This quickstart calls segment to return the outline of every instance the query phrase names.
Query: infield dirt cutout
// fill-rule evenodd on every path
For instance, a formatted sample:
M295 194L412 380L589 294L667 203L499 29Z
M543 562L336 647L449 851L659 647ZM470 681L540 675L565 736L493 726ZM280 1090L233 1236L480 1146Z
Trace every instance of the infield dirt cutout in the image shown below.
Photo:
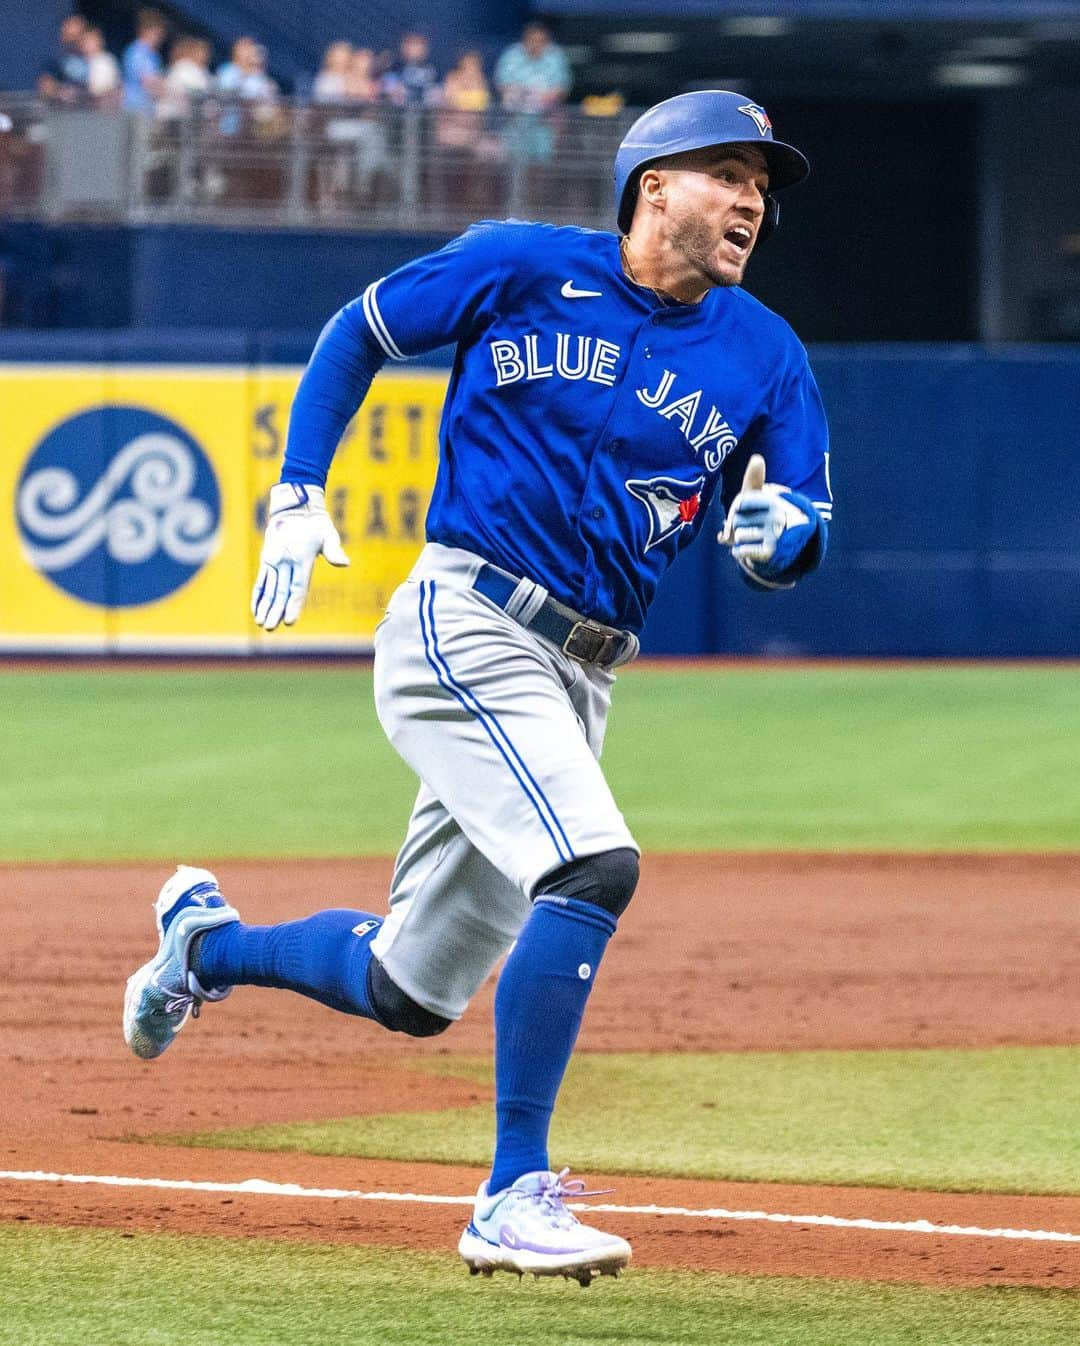
M1080 863L1075 856L728 855L646 857L641 887L610 948L587 1014L579 1051L699 1051L1077 1043L1080 1039L1077 897ZM451 1166L148 1145L117 1139L249 1124L464 1106L488 1097L482 1085L410 1072L409 1059L422 1054L490 1051L492 983L483 990L462 1022L440 1039L411 1042L285 993L240 988L226 1006L210 1006L162 1060L143 1064L129 1055L119 1032L124 979L154 948L151 902L170 867L163 865L0 866L0 1051L5 1089L0 1121L0 1169L237 1183L252 1178L313 1188L465 1196L484 1172ZM1080 1244L624 1213L602 1219L633 1242L636 1265L965 1285L1002 1284L1080 1287ZM0 1220L453 1249L464 1221L464 1206L0 1180ZM616 1205L828 1215L844 1218L1080 1233L1080 1197L1004 1196L583 1175ZM261 923L293 918L323 906L385 907L390 861L225 863L213 867L245 918Z

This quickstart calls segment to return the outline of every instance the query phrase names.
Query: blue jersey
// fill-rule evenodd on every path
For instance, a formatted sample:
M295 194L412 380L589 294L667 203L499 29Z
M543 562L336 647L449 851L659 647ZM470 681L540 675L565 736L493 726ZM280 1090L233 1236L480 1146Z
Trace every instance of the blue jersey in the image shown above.
M370 285L355 304L386 357L398 361L453 342L457 350L440 429L440 464L426 525L428 540L467 549L514 573L532 578L573 609L610 625L639 632L661 576L680 550L697 536L717 490L726 506L737 492L750 453L764 454L769 478L809 497L823 517L831 515L825 416L805 351L787 324L739 287L713 289L697 304L675 304L626 279L615 235L511 221L480 223L439 251L418 259Z

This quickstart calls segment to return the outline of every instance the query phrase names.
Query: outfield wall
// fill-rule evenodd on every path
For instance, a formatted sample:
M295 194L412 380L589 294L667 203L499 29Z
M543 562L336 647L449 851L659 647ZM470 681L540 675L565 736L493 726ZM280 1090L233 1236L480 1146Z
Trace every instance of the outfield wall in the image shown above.
M264 653L368 649L383 605L422 542L422 522L435 469L445 359L382 374L337 456L329 499L354 561L349 571L323 569L298 629L265 638L251 624L246 606L258 555L266 493L278 474L291 397L312 333L188 332L0 335L0 650L11 651ZM643 645L650 653L905 656L1079 656L1080 644L1080 348L844 347L811 350L833 430L832 477L838 503L826 567L791 594L762 595L745 590L727 556L704 538L684 555L662 587Z

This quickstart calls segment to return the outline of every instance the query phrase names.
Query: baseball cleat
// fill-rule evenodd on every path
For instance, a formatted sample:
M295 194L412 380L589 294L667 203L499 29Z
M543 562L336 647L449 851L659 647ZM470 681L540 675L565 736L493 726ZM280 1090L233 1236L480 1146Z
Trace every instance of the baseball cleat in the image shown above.
M182 864L162 888L154 904L159 940L158 953L127 980L123 1017L124 1038L136 1057L152 1059L164 1052L192 1012L197 1017L201 1002L223 1000L232 990L210 991L200 986L188 965L192 940L203 931L240 919L238 912L225 902L212 872Z
M536 1171L522 1176L511 1186L489 1196L486 1181L478 1190L473 1217L461 1237L458 1250L473 1274L491 1275L495 1270L577 1279L584 1287L597 1275L615 1275L631 1260L631 1246L623 1239L580 1223L565 1204L565 1198L590 1195L579 1180L567 1182L568 1168L559 1173Z

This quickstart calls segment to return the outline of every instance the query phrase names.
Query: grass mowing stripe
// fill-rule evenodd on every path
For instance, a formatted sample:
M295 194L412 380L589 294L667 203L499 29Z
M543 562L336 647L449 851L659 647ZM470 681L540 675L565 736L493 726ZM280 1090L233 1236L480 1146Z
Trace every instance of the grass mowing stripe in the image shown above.
M74 1346L89 1341L101 1346L312 1346L383 1346L473 1346L479 1338L523 1346L594 1346L598 1341L634 1346L833 1346L838 1342L865 1341L890 1346L1073 1346L1080 1296L1064 1291L1009 1289L940 1290L909 1286L638 1270L617 1282L598 1283L585 1292L562 1281L471 1280L455 1257L386 1249L54 1229L0 1227L0 1281L4 1286L4 1313L0 1320L0 1346Z
M580 1171L761 1181L1049 1194L1080 1192L1080 1047L778 1053L580 1054L571 1062L552 1128L552 1153L558 1162L571 1160ZM170 1138L178 1143L483 1165L489 1160L492 1124L490 1104L433 1113L399 1114L249 1128ZM415 1067L490 1082L491 1066L488 1060L433 1056Z
M1073 746L1080 737L1080 670L1067 667L926 666L676 670L645 665L619 675L604 766L632 829L646 849L1080 849L1080 783ZM265 670L1 672L5 716L0 726L0 859L91 859L316 855L391 853L399 846L416 781L386 742L374 716L369 668L297 668ZM749 761L767 789L747 790L744 777L726 764Z

